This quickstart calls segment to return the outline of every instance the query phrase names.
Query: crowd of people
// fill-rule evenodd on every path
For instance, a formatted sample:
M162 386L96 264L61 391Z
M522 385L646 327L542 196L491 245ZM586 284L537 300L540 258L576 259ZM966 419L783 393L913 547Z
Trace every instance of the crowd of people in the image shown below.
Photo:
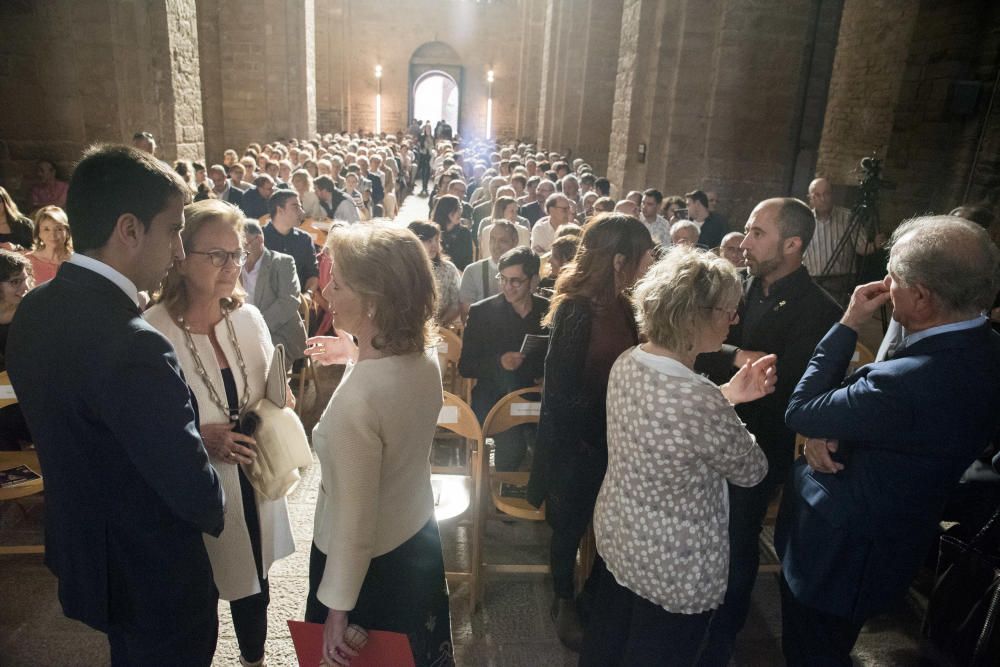
M152 134L136 133L132 145L88 149L66 186L43 161L29 219L0 187L0 349L20 404L0 411L5 449L35 444L46 479L47 563L59 579L63 612L108 634L114 664L210 664L218 634L217 601L229 601L243 665L264 665L271 564L295 551L286 502L262 497L245 471L259 453L239 417L263 395L274 347L281 344L289 363L345 364L347 368L311 436L323 472L310 551L306 620L324 624L324 661L346 665L358 651L345 635L349 623L407 634L417 665L453 664L448 594L428 461L442 400L435 331L449 327L463 335L458 373L474 382L471 405L480 421L506 393L542 383L540 422L496 437L497 470L531 470L527 496L551 526L552 614L560 641L581 653L580 665L728 664L748 615L759 562L758 539L768 507L784 488L774 543L782 560L783 649L789 665L846 664L863 622L902 596L930 547L942 509L970 464L991 455L999 422L992 409L1000 395L1000 338L993 332L1000 278L988 212L967 208L903 223L890 238L853 238L824 178L810 184L808 203L789 197L763 199L740 231L732 231L711 188L669 196L654 187L612 198L612 185L585 162L525 145L460 141L449 127L414 122L405 133L376 137L341 133L227 149L219 163L160 162ZM843 245L861 257L888 250L888 276L856 288L845 310L819 283L849 281L850 266L839 264ZM891 301L894 323L877 361L844 378L862 326ZM598 553L582 592L573 586L578 546L592 525ZM405 226L392 221L407 196L426 201L428 215ZM58 336L64 363L45 363ZM806 436L803 456L795 457L796 433Z

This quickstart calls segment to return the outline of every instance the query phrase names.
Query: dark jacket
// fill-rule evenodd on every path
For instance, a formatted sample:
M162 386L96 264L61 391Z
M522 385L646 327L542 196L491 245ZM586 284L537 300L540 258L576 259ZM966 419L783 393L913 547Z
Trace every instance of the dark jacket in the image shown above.
M836 474L819 473L799 459L785 488L774 541L782 562L783 574L798 601L820 611L861 622L903 597L937 534L938 523L945 501L968 466L983 452L1000 423L1000 337L985 323L975 328L932 335L898 350L891 359L866 365L844 380L858 338L854 331L837 323L821 341L788 405L788 426L808 436L837 439L840 443L834 456L845 468Z
M703 223L701 227L700 235L698 241L698 245L711 249L715 248L720 246L722 239L728 230L724 218L713 213L710 213Z
M746 321L748 295L760 295L760 290L754 288L758 278L748 277L744 283L744 297L739 306L739 321L732 328L725 344L720 352L699 355L695 367L698 372L706 373L716 384L723 384L734 374L733 359L738 348L777 354L777 384L774 393L752 402L739 405L736 410L767 455L769 464L769 476L780 484L785 478L792 462L795 434L785 423L784 416L791 393L801 377L816 345L830 327L841 315L841 309L829 295L815 284L803 266L771 287L772 307L754 323Z
M105 632L111 624L148 628L159 622L165 625L212 610L217 596L202 533L218 536L223 528L222 488L199 436L191 396L171 343L141 318L138 308L116 285L94 272L66 262L54 279L25 296L10 331L8 371L36 444L45 482L46 516L46 563L59 580L59 597L66 615ZM52 349L60 350L58 363L53 362Z
M500 358L504 353L520 350L525 333L545 335L548 330L539 324L548 309L549 300L536 295L532 295L532 309L526 317L520 318L501 293L472 304L463 337L462 351L459 363L459 372L462 377L475 378L477 382L472 392L472 407L483 420L489 410L500 398L514 390L535 385L535 379L541 378L544 372L545 350L530 355L516 371L506 371L500 364Z

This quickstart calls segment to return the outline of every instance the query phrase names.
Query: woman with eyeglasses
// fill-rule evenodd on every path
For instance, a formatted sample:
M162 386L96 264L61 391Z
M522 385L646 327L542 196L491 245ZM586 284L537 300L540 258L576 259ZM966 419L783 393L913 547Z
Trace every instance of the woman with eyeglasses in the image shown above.
M555 597L552 612L559 638L567 647L579 651L583 631L574 599L574 569L578 546L588 527L607 463L607 447L605 405L609 372L620 354L638 343L638 331L626 294L653 263L653 241L646 227L637 218L616 214L599 215L585 226L575 258L557 277L554 297L543 324L551 327L550 340L545 365L542 404L535 452L527 499L537 507L545 503L546 520L552 528L550 561ZM604 567L598 560L593 570L597 573ZM585 589L593 592L597 577Z
M293 553L294 547L286 502L265 500L255 492L242 468L256 457L253 438L240 432L239 416L264 395L266 374L274 351L267 326L258 309L246 303L238 280L247 256L242 233L243 213L233 205L219 200L205 200L185 207L186 223L181 235L186 256L170 268L154 306L146 313L146 319L172 342L194 397L200 421L198 428L225 491L226 526L219 537L204 536L220 598L229 601L243 665L263 665L269 597L267 574L273 562Z
M774 391L776 356L770 355L740 369L728 383L720 387L692 370L697 354L719 350L735 320L742 292L737 270L724 259L702 250L679 246L666 253L636 285L631 300L644 342L621 355L611 369L607 393L607 471L595 506L593 522L598 552L605 562L581 654L581 666L659 664L667 654L674 665L697 665L714 610L722 603L727 586L729 557L727 481L739 486L755 486L767 472L767 458L732 407L736 404L756 400Z

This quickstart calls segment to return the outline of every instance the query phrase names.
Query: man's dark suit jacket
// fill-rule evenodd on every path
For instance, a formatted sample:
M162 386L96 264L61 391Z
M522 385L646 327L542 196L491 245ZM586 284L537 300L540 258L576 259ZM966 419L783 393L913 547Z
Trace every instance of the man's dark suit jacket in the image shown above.
M260 218L268 213L268 200L262 197L257 187L252 186L242 193L240 205L238 204L248 218L256 219Z
M236 207L241 207L244 192L241 190L230 185L223 200L238 206Z
M744 298L739 307L740 321L732 327L728 339L720 352L699 355L695 368L719 384L726 382L734 373L733 360L737 349L777 354L777 384L774 393L752 402L740 404L735 409L767 455L769 465L768 478L778 484L784 481L793 459L795 434L785 423L784 416L791 393L801 377L817 344L831 325L839 319L842 310L831 297L815 284L803 266L771 286L774 305L754 323L744 322L748 295L755 294L754 285L758 278L748 277L744 283Z
M223 493L200 437L190 393L170 342L141 318L137 307L119 287L97 273L65 262L54 279L27 294L19 308L8 339L8 371L37 447L45 483L46 519L46 563L59 580L59 597L66 615L106 632L110 626L140 628L169 627L172 620L202 616L218 598L202 534L220 535L223 527Z
M549 308L549 300L536 295L532 295L532 309L526 317L520 318L501 293L476 303L471 306L463 338L462 351L458 369L461 377L478 379L472 393L472 408L482 420L495 403L506 394L517 389L533 386L537 378L541 378L544 372L545 350L541 350L529 356L517 371L506 371L500 364L500 358L504 353L520 350L525 334L546 334L547 330L539 323Z
M937 533L940 514L946 500L967 467L984 451L1000 422L1000 337L985 323L972 329L933 335L898 350L892 359L866 365L844 380L856 343L856 332L842 325L835 325L818 346L800 383L796 387L787 411L788 426L807 436L838 439L840 444L834 458L846 466L836 474L818 473L800 458L785 489L774 540L789 587L800 602L826 613L862 622L903 596Z
M727 231L726 223L720 216L710 213L703 223L701 229L698 244L710 249L715 248L720 246L721 242Z
M544 208L536 201L530 203L520 207L519 214L520 215L529 221L529 226L533 227L537 220L546 215Z
M370 172L365 176L371 183L371 187L372 205L378 205L382 203L384 199L384 188L381 177L378 175Z

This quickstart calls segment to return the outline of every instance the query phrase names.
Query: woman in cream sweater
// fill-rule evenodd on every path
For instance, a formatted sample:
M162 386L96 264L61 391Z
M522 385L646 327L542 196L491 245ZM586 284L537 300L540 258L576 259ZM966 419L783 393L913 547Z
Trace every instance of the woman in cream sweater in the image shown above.
M407 634L417 665L453 665L447 588L430 478L429 455L442 402L441 379L429 331L435 308L434 280L426 251L413 232L380 224L332 228L332 277L324 292L339 336L313 338L306 353L319 363L349 362L348 367L313 433L313 444L323 468L315 518L306 621L324 623L324 659L345 666L356 653L343 641L348 621L367 628ZM356 349L350 335L357 337Z
M269 501L256 494L240 465L252 462L254 439L239 432L237 421L242 411L264 396L266 375L273 350L268 329L258 309L244 302L238 279L246 257L242 237L242 211L221 200L205 200L185 207L186 224L181 234L186 257L170 269L156 303L144 317L171 341L197 404L200 434L225 491L225 528L219 537L204 536L220 598L229 601L243 665L263 665L269 597L267 574L271 564L295 551L285 499Z

